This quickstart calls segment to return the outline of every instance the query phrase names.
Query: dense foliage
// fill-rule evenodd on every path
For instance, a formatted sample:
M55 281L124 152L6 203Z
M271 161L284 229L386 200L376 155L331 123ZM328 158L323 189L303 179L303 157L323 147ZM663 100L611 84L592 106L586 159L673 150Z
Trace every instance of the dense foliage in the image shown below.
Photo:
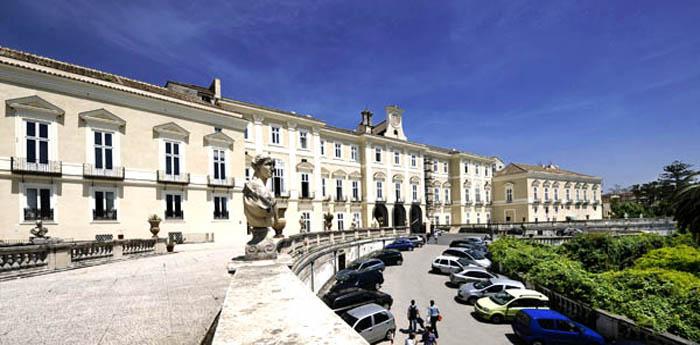
M695 341L700 340L700 278L698 274L699 249L693 246L689 236L665 237L649 235L615 237L603 235L581 235L565 245L557 247L537 244L511 238L499 239L490 246L494 261L505 273L548 288L598 308L629 317L640 324L661 332L667 331Z
M693 234L696 243L700 243L700 183L694 183L695 178L700 175L697 173L687 177L683 188L679 190L674 199L675 216L680 230L689 232Z

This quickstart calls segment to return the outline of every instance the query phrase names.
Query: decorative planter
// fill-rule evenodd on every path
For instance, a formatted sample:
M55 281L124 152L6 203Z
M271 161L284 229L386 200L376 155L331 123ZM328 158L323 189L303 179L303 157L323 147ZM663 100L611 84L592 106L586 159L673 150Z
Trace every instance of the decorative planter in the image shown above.
M156 238L159 237L157 236L160 230L159 227L159 225L161 221L160 219L149 219L150 227L150 231L155 239Z
M166 248L167 252L172 252L174 251L175 243L173 242L169 242L166 244Z

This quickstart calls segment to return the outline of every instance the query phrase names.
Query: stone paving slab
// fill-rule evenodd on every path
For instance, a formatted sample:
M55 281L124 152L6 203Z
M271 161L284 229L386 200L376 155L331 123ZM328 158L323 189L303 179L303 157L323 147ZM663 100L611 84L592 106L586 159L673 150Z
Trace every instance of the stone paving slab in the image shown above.
M211 244L178 245L176 253L133 260L33 277L0 282L0 345L31 344L199 344L221 307L230 280L226 265L232 257L242 254L242 251Z

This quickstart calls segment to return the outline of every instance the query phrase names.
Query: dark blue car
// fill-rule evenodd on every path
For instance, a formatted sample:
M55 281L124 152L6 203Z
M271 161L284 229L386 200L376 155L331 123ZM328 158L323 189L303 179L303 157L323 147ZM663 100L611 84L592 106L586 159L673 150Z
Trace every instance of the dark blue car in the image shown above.
M587 327L571 320L567 317L553 310L533 309L523 309L516 314L512 327L515 333L529 345L605 345L605 339L594 331Z
M385 249L389 249L406 250L412 251L415 247L414 243L411 240L403 238L400 238L389 244L385 246Z

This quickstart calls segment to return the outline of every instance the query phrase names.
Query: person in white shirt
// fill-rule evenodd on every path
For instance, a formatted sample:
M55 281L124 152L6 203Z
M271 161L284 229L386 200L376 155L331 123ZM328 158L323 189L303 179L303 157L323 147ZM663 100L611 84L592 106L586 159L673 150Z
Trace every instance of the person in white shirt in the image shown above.
M430 300L430 305L428 309L427 315L429 319L430 325L436 338L439 338L438 331L437 327L436 327L440 313L439 308L435 305L434 300Z
M404 345L417 345L416 342L415 337L416 339L415 333L411 332L409 335L409 336L405 341Z

